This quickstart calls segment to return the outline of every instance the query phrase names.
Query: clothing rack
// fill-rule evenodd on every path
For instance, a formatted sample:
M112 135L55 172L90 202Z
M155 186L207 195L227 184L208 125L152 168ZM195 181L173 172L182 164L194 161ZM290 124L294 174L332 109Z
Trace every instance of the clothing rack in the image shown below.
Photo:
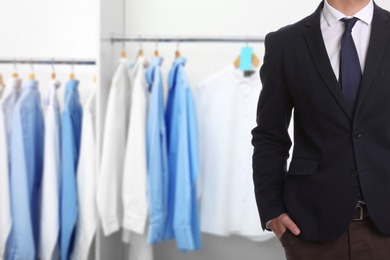
M29 65L33 64L46 65L96 65L96 61L95 60L81 59L80 60L76 59L63 59L59 60L53 59L37 59L17 58L0 58L0 64L25 64Z
M111 43L113 44L117 42L178 42L176 43L183 42L236 42L247 43L251 42L262 43L265 41L264 37L254 37L232 36L226 36L228 37L220 36L147 36L125 35L113 35L111 38Z

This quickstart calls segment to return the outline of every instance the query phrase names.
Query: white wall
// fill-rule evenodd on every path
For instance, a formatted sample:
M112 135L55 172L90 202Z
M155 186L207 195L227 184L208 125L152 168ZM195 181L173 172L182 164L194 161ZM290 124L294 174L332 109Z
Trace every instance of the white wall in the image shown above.
M51 58L60 59L88 59L95 60L97 56L99 22L98 17L98 3L93 0L37 0L33 1L25 0L1 0L0 5L0 58L17 58L40 59L45 58L51 60ZM97 71L95 66L74 66L75 78L81 81L79 86L81 101L85 102L93 86L93 78ZM34 69L42 94L51 78L52 68L48 65L35 65ZM69 78L71 71L71 65L57 65L55 69L57 76L64 86ZM9 78L14 71L12 64L0 64L0 71L5 81ZM30 72L30 64L16 66L20 76L25 82ZM62 105L65 87L61 87L59 91L59 99Z

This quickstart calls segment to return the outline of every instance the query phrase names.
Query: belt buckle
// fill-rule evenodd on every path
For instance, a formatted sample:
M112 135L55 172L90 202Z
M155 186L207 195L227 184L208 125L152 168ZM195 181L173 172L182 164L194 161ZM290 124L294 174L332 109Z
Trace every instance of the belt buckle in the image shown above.
M365 203L361 201L360 200L356 207L358 210L359 208L359 217L357 218L351 219L354 221L358 221L363 220L364 214L363 204L364 206L365 204Z

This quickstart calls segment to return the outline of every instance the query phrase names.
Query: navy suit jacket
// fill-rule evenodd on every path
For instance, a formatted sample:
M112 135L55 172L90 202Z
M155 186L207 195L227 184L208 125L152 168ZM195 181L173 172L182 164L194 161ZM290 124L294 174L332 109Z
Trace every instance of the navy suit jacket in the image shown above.
M323 3L317 9L311 16L267 35L265 42L265 51L264 62L260 72L263 88L259 98L257 114L257 126L252 130L254 151L253 158L253 174L256 198L263 228L265 228L265 222L287 212L300 228L302 238L311 240L324 241L337 239L348 227L354 213L360 185L370 215L376 226L382 233L390 235L390 41L390 13L375 5L369 47L355 112L350 113L330 63L320 29L320 19ZM286 163L291 145L288 128L293 110L294 116L294 145L291 163L287 171Z

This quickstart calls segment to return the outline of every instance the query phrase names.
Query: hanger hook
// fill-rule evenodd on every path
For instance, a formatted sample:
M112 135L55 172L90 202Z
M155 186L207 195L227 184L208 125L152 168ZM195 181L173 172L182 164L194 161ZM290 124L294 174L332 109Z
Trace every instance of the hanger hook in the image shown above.
M122 38L122 50L125 51L125 40L124 39L125 35L123 33Z
M139 42L140 50L144 49L143 48L141 36L139 34Z
M52 62L51 65L52 69L52 73L55 73L54 60L54 58L52 58Z
M155 57L158 57L159 55L158 48L158 44L159 40L157 35L156 37L156 40L155 45L156 43L155 48Z
M34 72L33 63L33 59L31 58L30 66L31 70L31 74L32 73Z
M14 72L18 72L17 71L16 59L14 57L13 62Z

